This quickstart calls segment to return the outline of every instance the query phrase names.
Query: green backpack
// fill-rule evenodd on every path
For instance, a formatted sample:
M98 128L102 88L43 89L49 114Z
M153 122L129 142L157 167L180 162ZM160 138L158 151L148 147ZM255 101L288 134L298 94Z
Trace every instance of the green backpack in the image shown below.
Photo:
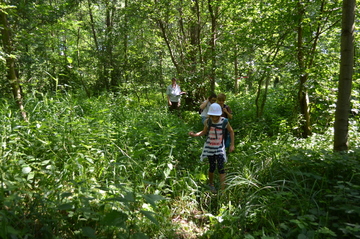
M227 149L230 145L230 134L229 134L227 129L226 128L228 121L228 120L229 119L225 118L222 124L221 128L212 124L211 118L208 118L207 125L208 126L208 130L207 134L208 134L211 126L215 128L216 129L222 129L223 136L223 140L225 144L225 146Z

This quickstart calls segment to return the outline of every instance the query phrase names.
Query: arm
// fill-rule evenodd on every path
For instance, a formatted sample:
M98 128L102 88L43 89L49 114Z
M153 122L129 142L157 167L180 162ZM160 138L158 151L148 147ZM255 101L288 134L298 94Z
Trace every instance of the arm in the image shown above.
M209 101L208 98L207 100L203 102L200 106L200 110L201 108L203 110L207 105Z
M223 110L227 115L228 117L226 118L231 119L233 118L232 111L231 112L230 108L228 108L224 107Z
M231 143L230 142L229 152L233 152L235 148L234 135L234 131L229 122L227 125L227 129L230 135Z
M172 104L170 100L170 96L168 95L167 94L168 105L170 105L171 107Z
M166 92L168 104L170 107L172 105L170 100L170 96L171 92L170 93L169 87L167 87Z
M179 88L180 95L187 94L186 92L182 91L181 90L180 86L178 84Z

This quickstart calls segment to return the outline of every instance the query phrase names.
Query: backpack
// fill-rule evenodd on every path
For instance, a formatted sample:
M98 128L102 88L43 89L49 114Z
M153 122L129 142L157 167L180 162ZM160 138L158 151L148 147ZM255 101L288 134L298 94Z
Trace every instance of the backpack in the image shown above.
M226 128L228 121L227 117L226 119L225 117L222 123L222 127L223 139L226 149L227 148L230 146L230 136L227 129ZM208 134L211 126L212 126L219 129L219 127L214 126L211 121L211 118L208 118L207 124L208 130L207 134Z

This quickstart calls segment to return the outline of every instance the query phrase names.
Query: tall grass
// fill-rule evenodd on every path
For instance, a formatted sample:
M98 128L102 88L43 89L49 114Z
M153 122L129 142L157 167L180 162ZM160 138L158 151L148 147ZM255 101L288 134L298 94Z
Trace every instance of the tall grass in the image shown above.
M101 96L89 99L67 93L62 95L29 95L25 107L29 115L29 122L23 122L10 102L2 101L0 115L2 122L0 129L1 141L0 238L257 238L317 238L358 237L360 208L359 191L359 156L358 143L352 141L352 151L346 154L334 154L331 150L331 131L303 140L295 138L288 129L273 128L270 135L264 131L274 124L266 125L266 120L246 126L242 121L251 123L250 100L240 102L230 95L229 102L236 113L232 124L236 132L236 151L230 155L228 165L227 189L222 194L212 195L207 187L207 164L198 162L204 139L187 137L187 131L201 129L200 117L196 112L182 112L182 117L167 113L164 99L156 95L145 100L115 95ZM352 125L352 136L358 139L356 120ZM277 115L278 122L286 122L285 117Z

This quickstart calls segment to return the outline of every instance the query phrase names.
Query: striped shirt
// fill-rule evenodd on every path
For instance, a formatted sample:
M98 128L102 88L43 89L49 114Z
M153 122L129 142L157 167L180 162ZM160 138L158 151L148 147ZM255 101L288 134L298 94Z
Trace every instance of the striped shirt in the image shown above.
M223 134L222 125L225 118L221 117L218 123L212 123L208 132L208 133L203 149L201 156L201 161L209 156L216 155L223 155L226 163L227 160L224 141L223 140Z

